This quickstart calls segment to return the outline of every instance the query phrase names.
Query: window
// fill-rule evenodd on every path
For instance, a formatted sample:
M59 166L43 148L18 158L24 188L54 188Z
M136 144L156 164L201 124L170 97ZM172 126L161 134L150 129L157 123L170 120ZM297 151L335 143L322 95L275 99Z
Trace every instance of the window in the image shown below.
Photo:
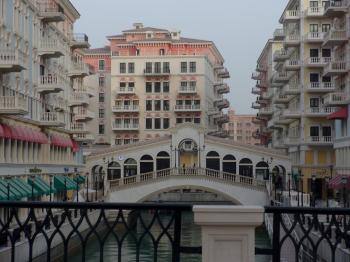
M155 100L154 103L154 111L161 111L161 100Z
M99 60L99 70L101 71L105 70L105 60Z
M331 50L329 49L322 49L322 57L325 57L330 58L331 56Z
M161 49L160 48L159 53L161 56L165 55L165 49Z
M150 62L146 62L146 73L152 73L152 63Z
M99 127L99 134L101 135L105 133L105 126L100 124Z
M327 32L330 30L331 26L330 24L322 24L322 32L326 33Z
M310 24L310 32L318 32L319 28L318 30L318 24Z
M192 118L185 118L185 122L187 122L191 123L192 122Z
M170 101L168 100L164 100L163 103L163 111L169 111L170 109Z
M128 85L129 88L133 89L135 87L135 83L133 82L129 82Z
M196 89L196 81L191 81L189 82L190 90L195 91Z
M310 82L312 83L316 82L319 82L319 74L317 73L310 73Z
M176 123L179 124L183 123L183 119L181 118L176 118Z
M138 48L136 51L136 56L139 56L140 54L140 50Z
M128 139L124 139L124 145L130 144L130 141L132 140Z
M317 6L318 8L318 1L310 1L310 7L316 8Z
M126 72L126 63L120 63L120 72L121 74L125 74Z
M121 88L125 88L126 86L126 82L120 82L120 86Z
M146 82L146 93L152 93L152 82Z
M327 137L331 137L332 135L332 130L330 126L323 126L322 129L322 136Z
M196 124L200 124L201 120L200 122L200 118L194 118L194 123Z
M190 73L196 73L196 62L190 62Z
M160 118L156 118L155 120L154 118L154 123L155 127L153 128L157 129L161 129L161 119Z
M163 62L163 73L170 73L170 67L169 62Z
M161 82L155 82L154 85L154 92L156 93L160 93L161 91Z
M169 118L164 118L163 121L163 129L168 129L170 125L169 122Z
M99 102L102 103L106 100L104 99L105 97L104 98L104 93L99 93Z
M122 139L118 139L120 138L116 139L115 140L115 145L122 145Z
M146 118L146 129L152 129L152 118Z
M146 100L146 111L152 111L152 100Z
M187 62L181 62L181 73L187 73Z
M100 107L99 112L99 118L104 118L104 109L103 108L101 109Z
M310 136L313 137L319 137L319 127L317 126L311 126L310 129Z
M310 49L310 57L319 57L319 50L317 49Z
M163 92L165 93L169 93L170 88L169 87L169 82L163 82Z
M155 73L161 73L161 63L159 62L155 62L155 68L154 69Z
M128 63L128 73L134 73L135 69L135 64L133 63Z
M103 77L99 77L99 87L105 87L105 78Z
M310 107L319 107L320 106L320 102L319 98L310 98Z

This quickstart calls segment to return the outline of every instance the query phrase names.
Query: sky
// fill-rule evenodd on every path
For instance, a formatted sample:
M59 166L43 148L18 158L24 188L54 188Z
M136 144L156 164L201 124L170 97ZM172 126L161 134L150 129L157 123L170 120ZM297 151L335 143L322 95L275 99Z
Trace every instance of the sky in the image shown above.
M230 72L231 77L227 82L231 88L231 93L226 95L235 111L241 114L257 112L251 108L251 104L257 97L251 94L251 90L255 83L250 77L256 66L256 62L265 44L279 25L278 21L286 5L288 0L180 0L173 1L165 0L71 0L81 15L75 26L75 33L87 33L92 48L101 47L107 44L106 36L119 34L124 30L132 28L132 23L141 22L146 26L180 30L183 37L195 38L209 40L214 42L225 59L225 65Z

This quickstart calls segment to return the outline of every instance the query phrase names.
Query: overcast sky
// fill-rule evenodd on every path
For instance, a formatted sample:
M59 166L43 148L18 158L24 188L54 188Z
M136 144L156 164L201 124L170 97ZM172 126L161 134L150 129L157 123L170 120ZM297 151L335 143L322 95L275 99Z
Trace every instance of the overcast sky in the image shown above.
M279 25L278 20L289 0L178 0L174 1L164 0L71 0L81 14L74 31L86 33L93 48L103 46L107 43L106 35L120 34L122 30L131 29L133 22L141 22L146 26L150 26L168 29L180 29L182 36L215 41L216 45L225 58L225 64L232 76L228 81L231 88L231 93L227 95L232 107L239 113L254 113L251 104L255 98L250 92L255 83L251 78L251 73L255 68L257 59L267 40L271 37L274 30Z

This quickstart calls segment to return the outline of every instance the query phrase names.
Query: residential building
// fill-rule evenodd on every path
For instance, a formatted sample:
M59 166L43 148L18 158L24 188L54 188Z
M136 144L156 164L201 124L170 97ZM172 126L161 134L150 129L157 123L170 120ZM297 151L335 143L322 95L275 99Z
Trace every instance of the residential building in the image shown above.
M229 137L235 141L240 143L252 145L260 145L260 140L254 137L256 133L260 128L261 126L252 122L256 119L254 115L244 114L236 114L234 109L229 109L227 114L229 123L224 124L224 128L228 133Z
M224 59L212 41L200 40L181 37L180 32L143 26L141 23L135 23L133 29L125 30L119 35L109 36L111 52L111 85L112 129L111 144L121 145L164 136L170 134L169 130L177 124L185 123L192 123L206 128L210 134L224 135L222 127L227 119L221 109L229 107L229 101L224 98L224 94L229 92L229 86L224 83L224 79L229 77L229 73L223 65Z
M33 198L34 196L28 192L28 183L34 183L35 200L48 200L52 192L56 193L54 197L61 200L64 190L71 190L74 185L74 181L70 180L64 185L67 178L62 175L70 175L77 173L83 165L82 151L79 145L81 141L81 130L77 128L79 121L84 121L78 113L86 113L76 102L81 94L87 93L82 79L91 73L91 69L82 62L82 53L81 49L89 47L87 35L81 34L75 34L73 30L75 21L81 16L69 0L41 0L37 1L29 0L0 0L0 86L1 90L0 103L0 176L8 179L0 179L0 196L8 196L12 199ZM48 188L50 180L55 188L50 192ZM9 196L6 189L9 184L11 194ZM46 187L40 189L38 183ZM68 198L74 197L69 193Z
M283 47L273 53L273 63L269 65L275 72L269 77L272 108L268 110L264 108L260 109L258 115L265 115L264 127L270 130L271 140L264 143L275 148L285 148L291 157L294 177L298 178L302 174L303 188L309 191L314 190L314 197L324 197L327 191L326 178L333 176L334 164L337 158L336 169L344 164L340 159L345 159L346 143L335 142L335 137L347 136L347 131L341 131L341 125L346 126L346 121L337 121L338 128L334 129L334 125L328 116L337 111L339 106L347 105L349 92L348 65L349 58L348 49L348 21L347 17L349 1L322 1L290 0L287 5L280 19L283 29L277 29L273 38L283 42ZM257 72L252 75L256 80L263 76ZM337 141L344 141L345 137Z

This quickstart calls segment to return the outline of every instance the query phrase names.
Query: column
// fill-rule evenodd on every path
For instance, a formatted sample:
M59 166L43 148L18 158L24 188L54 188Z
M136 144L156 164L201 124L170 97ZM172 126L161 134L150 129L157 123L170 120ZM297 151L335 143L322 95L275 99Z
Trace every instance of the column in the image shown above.
M255 261L255 228L263 223L264 210L262 207L250 206L193 206L194 218L194 222L201 226L202 234L202 262L228 262L248 262Z

